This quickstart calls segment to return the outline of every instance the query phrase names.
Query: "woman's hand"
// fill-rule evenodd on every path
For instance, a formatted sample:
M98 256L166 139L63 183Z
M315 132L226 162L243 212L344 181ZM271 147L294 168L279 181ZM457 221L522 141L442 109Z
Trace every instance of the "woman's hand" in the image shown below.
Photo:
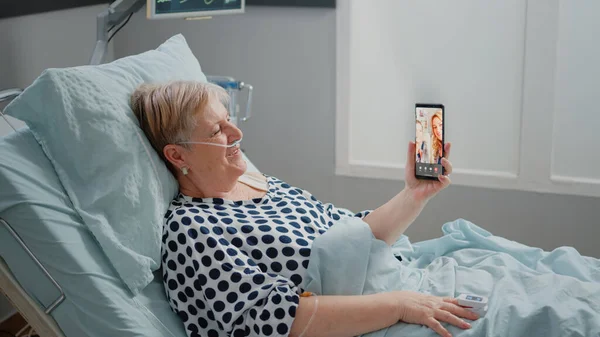
M409 144L407 162L405 169L405 179L406 183L405 188L416 201L425 202L435 195L443 189L450 185L451 181L448 176L452 171L452 163L448 160L451 148L451 143L445 143L444 157L441 162L444 169L444 174L438 177L439 181L431 180L417 179L415 176L415 167L416 147L415 143L411 141Z
M409 291L397 291L393 293L397 299L399 308L399 321L408 323L425 325L444 337L450 337L452 336L444 326L439 321L446 322L463 329L467 329L472 328L470 324L459 318L460 317L475 320L479 318L478 315L458 305L457 299L451 298L445 298Z
M450 184L450 179L447 175L452 172L452 166L447 158L450 153L450 143L446 144L445 149L446 158L442 158L442 166L444 167L446 175L439 176L439 181L416 179L415 174L416 147L414 142L409 142L407 164L405 170L405 188L385 204L381 206L366 216L363 220L368 223L372 231L376 238L384 241L391 246L416 218L418 216L429 199Z

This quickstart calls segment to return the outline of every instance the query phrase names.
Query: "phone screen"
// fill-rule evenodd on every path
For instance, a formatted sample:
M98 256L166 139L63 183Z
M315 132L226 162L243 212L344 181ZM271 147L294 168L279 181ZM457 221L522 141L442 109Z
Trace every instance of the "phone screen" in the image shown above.
M444 106L439 104L416 104L415 122L416 132L415 142L416 146L415 173L418 178L437 180L439 175L444 173L441 161L444 155Z

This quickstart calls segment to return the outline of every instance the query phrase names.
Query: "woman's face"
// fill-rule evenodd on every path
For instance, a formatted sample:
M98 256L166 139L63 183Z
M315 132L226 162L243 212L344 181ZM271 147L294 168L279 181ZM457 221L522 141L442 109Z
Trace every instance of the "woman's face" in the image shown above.
M435 116L432 120L432 124L433 132L436 138L440 141L442 141L443 135L443 125L442 121L439 117Z
M220 180L227 177L222 175L238 177L246 171L246 163L243 159L239 145L231 148L201 144L191 144L190 150L186 160L192 171L214 181ZM211 99L205 108L197 115L197 125L194 131L191 141L204 142L208 142L220 144L230 144L242 138L243 135L240 129L229 121L229 115L228 111L222 103L215 99Z

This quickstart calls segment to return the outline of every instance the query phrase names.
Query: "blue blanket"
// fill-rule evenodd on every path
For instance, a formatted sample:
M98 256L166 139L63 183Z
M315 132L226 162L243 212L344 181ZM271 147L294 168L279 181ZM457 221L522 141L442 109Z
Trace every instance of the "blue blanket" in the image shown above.
M321 295L349 295L368 294L398 290L411 290L434 295L455 297L462 293L478 294L489 297L489 308L487 314L472 323L472 329L465 330L443 323L454 336L600 336L600 260L582 256L573 248L563 247L547 252L496 236L463 219L443 225L443 237L413 244L403 235L392 247L374 237L368 225L358 218L348 218L340 221L326 233L314 241L304 288ZM364 335L371 337L394 336L409 336L413 337L438 336L435 332L424 326L399 322L391 327ZM403 261L399 261L394 255L402 255Z

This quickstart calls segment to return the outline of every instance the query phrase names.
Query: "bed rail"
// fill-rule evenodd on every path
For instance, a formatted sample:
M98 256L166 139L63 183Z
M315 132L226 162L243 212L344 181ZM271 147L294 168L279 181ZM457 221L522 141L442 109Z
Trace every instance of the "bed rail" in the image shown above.
M17 233L8 222L1 218L0 219L0 224L2 224L18 243L29 256L41 270L47 278L51 281L55 288L59 291L60 295L46 308L44 310L45 314L50 314L58 305L64 301L65 297L64 291L58 283L50 274Z
M59 292L58 297L45 308L39 303L35 302L27 292L20 286L3 260L0 266L0 287L29 323L16 335L20 335L30 327L34 329L45 336L64 336L54 321L50 314L65 300L65 293L61 287L30 249L18 234L7 221L0 217L0 223L17 242ZM22 89L14 88L0 91L0 104L11 101L22 93ZM15 132L17 130L0 108L0 115Z
M9 101L15 98L20 94L22 93L22 90L17 88L12 88L14 89L1 90L0 93L0 104L4 102ZM0 111L0 115L15 132L16 130L15 126L8 120L8 119L4 114L1 108Z

